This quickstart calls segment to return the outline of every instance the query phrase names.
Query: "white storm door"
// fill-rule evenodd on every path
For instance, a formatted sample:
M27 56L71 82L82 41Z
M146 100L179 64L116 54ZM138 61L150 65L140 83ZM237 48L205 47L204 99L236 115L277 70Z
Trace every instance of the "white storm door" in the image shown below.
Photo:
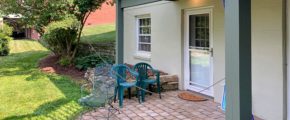
M186 61L185 59L186 64L185 69L186 73L185 86L186 89L198 92L207 88L207 90L206 90L201 93L211 96L213 96L213 89L212 87L208 88L209 86L213 85L213 78L212 63L213 53L211 33L211 14L210 10L195 10L191 11L187 11L186 14L186 34L185 38L186 38L185 42L186 42L185 51Z

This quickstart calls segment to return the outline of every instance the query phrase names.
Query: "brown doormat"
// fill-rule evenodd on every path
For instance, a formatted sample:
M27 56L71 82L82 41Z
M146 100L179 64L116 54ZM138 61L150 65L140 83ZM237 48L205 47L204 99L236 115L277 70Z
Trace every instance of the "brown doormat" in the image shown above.
M183 93L179 93L178 96L180 98L184 100L192 101L197 102L205 101L209 100L201 96L197 95L187 92L181 92Z

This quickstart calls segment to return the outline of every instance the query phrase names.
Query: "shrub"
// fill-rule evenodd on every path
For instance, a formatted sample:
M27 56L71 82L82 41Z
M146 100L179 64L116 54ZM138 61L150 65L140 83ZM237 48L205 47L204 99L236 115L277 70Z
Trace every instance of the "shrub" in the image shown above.
M67 27L69 28L56 28L52 30L48 33L44 34L42 38L42 44L53 52L58 55L64 56L68 56L70 55L76 40L77 33L77 29Z
M76 68L80 69L81 70L86 70L87 68L91 68L95 67L100 64L104 63L103 60L104 60L110 64L113 64L114 63L114 59L112 57L105 55L101 55L99 58L99 55L93 54L90 55L82 57L77 57L75 61Z
M58 28L64 28L62 29L71 28L77 28L79 25L79 23L75 17L68 17L64 19L65 20L53 22L51 23L45 28L45 32L46 34L49 33L54 30Z
M62 66L66 66L70 65L70 62L68 57L61 57L60 61L59 59L59 64Z
M4 35L11 36L13 31L13 27L8 26L10 25L5 24L4 23L2 28L0 28L0 32L4 34Z
M73 53L73 51L76 45L76 40L78 33L78 23L76 19L72 17L69 17L61 21L53 22L46 27L45 32L40 41L40 43L53 52L57 55L60 55L61 57L59 63L63 65L67 65L70 64L71 59L70 59Z
M0 33L0 56L7 56L8 55L10 51L9 46L9 41L13 39L8 36L2 33Z

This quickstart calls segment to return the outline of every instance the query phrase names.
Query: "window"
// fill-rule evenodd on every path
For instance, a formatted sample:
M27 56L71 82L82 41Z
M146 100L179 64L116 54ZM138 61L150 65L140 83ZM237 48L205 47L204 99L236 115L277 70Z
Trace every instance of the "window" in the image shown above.
M209 50L210 45L209 44L209 14L202 14L198 15L191 15L190 18L190 40L189 44L190 49L196 49L205 50Z
M137 35L137 48L138 52L148 53L151 52L151 18L147 16L148 17L144 17L144 16L142 17L137 17L137 32L138 30Z

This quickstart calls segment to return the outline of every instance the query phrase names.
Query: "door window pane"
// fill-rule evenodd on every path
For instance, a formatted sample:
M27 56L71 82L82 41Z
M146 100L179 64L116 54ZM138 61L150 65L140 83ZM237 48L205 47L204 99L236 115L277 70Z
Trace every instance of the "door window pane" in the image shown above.
M209 30L209 14L201 14L199 15L191 15L190 18L190 25L189 29L190 33L189 33L190 35L189 48L202 49L209 49L209 41L210 37Z

